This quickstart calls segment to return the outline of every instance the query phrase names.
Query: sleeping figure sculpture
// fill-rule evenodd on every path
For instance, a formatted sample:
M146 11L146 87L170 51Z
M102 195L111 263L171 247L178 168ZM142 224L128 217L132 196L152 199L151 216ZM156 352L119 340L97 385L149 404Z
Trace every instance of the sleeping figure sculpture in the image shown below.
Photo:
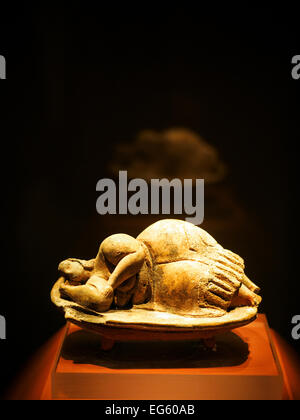
M244 262L242 258L218 244L215 239L202 229L190 223L174 219L165 219L148 226L137 238L124 234L115 234L105 239L101 244L96 258L87 261L74 258L67 259L59 264L59 270L63 278L58 288L61 299L73 302L80 306L102 314L108 311L129 311L133 308L141 308L163 314L175 314L191 318L220 318L235 308L246 307L257 308L261 300L259 289L244 273Z

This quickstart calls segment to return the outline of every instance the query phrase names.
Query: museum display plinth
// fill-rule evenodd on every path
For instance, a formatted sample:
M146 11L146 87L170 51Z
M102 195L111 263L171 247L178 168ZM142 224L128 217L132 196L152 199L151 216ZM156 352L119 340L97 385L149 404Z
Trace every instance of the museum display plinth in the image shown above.
M119 400L130 399L167 400L182 399L186 400L215 399L281 399L283 395L283 381L280 367L265 316L260 314L254 322L246 326L216 336L216 349L208 349L200 340L150 342L140 341L116 342L112 349L104 351L101 335L86 331L72 324L68 324L52 373L52 399L98 399Z

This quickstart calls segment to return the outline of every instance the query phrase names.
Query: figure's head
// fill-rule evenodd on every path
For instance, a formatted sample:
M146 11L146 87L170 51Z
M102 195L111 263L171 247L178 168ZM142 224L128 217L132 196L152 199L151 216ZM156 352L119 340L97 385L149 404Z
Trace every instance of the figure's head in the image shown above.
M91 264L89 264L83 260L72 258L63 261L59 264L58 269L65 278L71 283L85 283L90 276L92 268Z

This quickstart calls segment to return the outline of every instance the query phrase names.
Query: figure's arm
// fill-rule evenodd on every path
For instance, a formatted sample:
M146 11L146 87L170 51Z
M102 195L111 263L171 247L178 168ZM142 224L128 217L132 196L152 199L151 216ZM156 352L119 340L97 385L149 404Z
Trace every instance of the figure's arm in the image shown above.
M100 312L107 311L110 307L112 303L113 299L114 293L113 289L109 286L106 280L96 275L92 275L86 284L82 285L74 286L66 284L62 284L60 287L60 291L62 295L72 299L75 302L83 306L85 306Z
M139 272L142 267L145 258L145 254L141 244L138 249L134 252L127 255L119 262L114 270L110 276L108 283L114 290L121 284L125 281L134 276Z
M134 238L125 234L116 234L107 238L102 242L97 256L95 260L95 269L94 273L103 277L104 270L107 270L104 277L108 279L108 283L114 290L120 285L131 277L135 276L140 270L144 262L145 256L145 252L142 244Z

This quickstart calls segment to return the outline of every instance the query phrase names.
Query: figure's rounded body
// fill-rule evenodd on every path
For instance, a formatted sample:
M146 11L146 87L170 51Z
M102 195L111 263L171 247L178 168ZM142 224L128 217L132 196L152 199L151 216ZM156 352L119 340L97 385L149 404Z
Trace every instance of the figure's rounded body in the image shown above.
M74 285L74 274L72 278L73 284L62 286L62 293L80 303L100 311L108 310L111 306L113 301L118 308L125 308L130 304L137 305L146 304L146 308L161 311L178 313L190 316L220 316L231 306L236 304L241 305L248 303L254 305L258 304L260 300L256 293L259 289L244 275L244 263L242 258L221 246L204 230L187 222L171 219L166 219L155 223L147 228L135 239L128 235L123 234L113 235L105 239L101 244L97 255L88 274L85 269L84 274L78 277L78 286ZM68 265L68 273L72 271ZM79 272L77 265L75 272ZM81 285L83 277L85 283ZM64 267L68 264L64 261Z

